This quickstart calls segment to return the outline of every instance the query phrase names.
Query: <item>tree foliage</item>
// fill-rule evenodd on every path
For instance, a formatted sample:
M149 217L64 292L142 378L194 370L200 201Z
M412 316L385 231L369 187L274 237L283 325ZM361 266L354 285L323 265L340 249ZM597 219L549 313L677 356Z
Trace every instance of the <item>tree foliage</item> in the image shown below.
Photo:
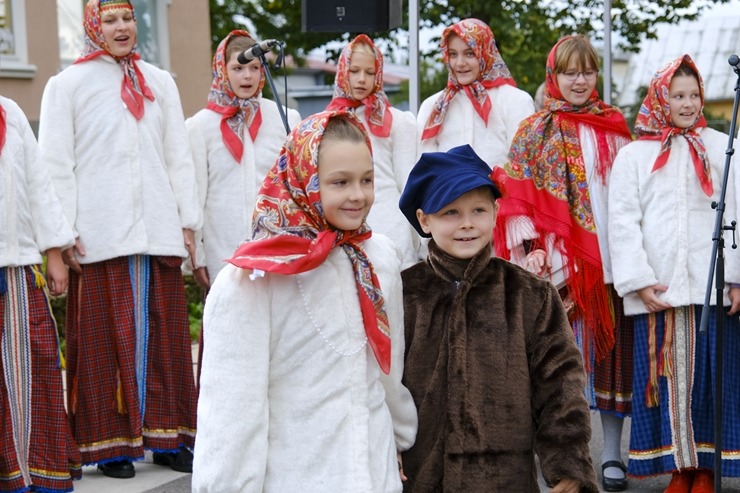
M463 18L474 17L487 22L492 29L503 57L520 87L533 94L537 87L544 79L544 67L548 52L560 36L575 33L589 34L596 39L602 39L604 0L448 0L420 0L420 25L428 27L453 23ZM235 19L247 19L260 39L274 38L286 41L286 51L299 59L309 51L332 41L345 41L358 33L301 33L301 0L210 0L213 46L237 25ZM643 38L654 38L658 24L695 19L705 6L730 1L724 0L612 0L612 33L622 41L621 48L635 51ZM398 29L390 32L366 33L377 39L383 39L393 48L398 37ZM421 77L422 96L441 88L425 87L425 80L435 80L439 77ZM427 59L438 60L439 54L435 49L421 55ZM404 5L404 25L408 26L407 9Z

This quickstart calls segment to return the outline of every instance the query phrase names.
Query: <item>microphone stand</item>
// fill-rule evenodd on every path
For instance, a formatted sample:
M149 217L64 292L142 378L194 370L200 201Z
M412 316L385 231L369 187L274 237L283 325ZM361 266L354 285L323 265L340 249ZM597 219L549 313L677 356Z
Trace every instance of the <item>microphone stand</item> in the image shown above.
M263 68L270 86L274 98L278 108L279 113L284 125L287 134L290 134L290 128L285 111L280 101L278 92L270 72L270 68L264 53L260 53L258 57ZM278 44L280 52L279 59L283 60L283 42Z
M737 55L732 55L728 61L738 76L734 90L735 94L729 134L729 141L726 153L721 192L719 202L713 202L712 206L716 211L716 218L713 236L713 246L704 305L702 311L700 326L700 332L705 335L708 326L712 285L715 269L717 274L715 279L716 297L716 336L717 344L715 360L715 382L714 425L715 444L714 453L714 493L721 493L722 475L722 423L723 369L724 313L723 299L725 279L724 272L724 240L722 236L724 230L733 230L733 248L737 248L734 238L736 221L732 221L730 226L723 226L723 216L725 208L725 199L731 159L734 153L734 139L740 93L740 75L739 60Z

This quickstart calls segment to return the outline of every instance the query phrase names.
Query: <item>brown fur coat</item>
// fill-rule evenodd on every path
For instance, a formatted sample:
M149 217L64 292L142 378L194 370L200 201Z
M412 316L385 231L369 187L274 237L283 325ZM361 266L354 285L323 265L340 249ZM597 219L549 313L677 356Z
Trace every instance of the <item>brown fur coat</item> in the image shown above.
M406 350L404 383L411 391L419 413L419 428L415 445L403 455L405 472L409 478L403 490L410 492L539 492L534 457L538 455L545 480L551 487L563 479L575 479L583 485L582 492L598 492L588 446L591 434L588 404L583 396L585 381L582 360L560 299L553 285L504 260L490 257L490 249L485 249L472 259L463 261L446 255L431 241L428 260L403 271Z

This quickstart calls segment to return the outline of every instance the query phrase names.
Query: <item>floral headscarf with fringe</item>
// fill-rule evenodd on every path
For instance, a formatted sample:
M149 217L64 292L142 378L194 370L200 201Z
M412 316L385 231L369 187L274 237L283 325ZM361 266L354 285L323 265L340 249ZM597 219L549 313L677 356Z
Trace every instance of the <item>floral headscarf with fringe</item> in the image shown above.
M336 230L329 225L323 213L318 181L318 161L319 147L328 123L332 118L343 118L359 128L365 136L369 149L370 142L359 118L349 111L325 111L310 116L298 124L288 137L273 168L266 176L257 198L257 203L253 217L252 239L239 247L229 262L238 267L282 274L295 274L312 270L324 262L333 248L342 247L353 265L366 336L381 369L386 374L390 372L391 350L390 329L380 285L370 261L362 247L362 242L371 236L371 231L365 221L359 229L352 231Z
M691 156L695 171L704 192L710 198L713 194L713 188L710 164L703 141L697 129L708 126L702 113L704 102L704 90L703 81L695 64L690 55L686 54L670 62L658 70L652 79L636 120L635 129L639 140L661 140L661 146L660 153L654 164L652 171L657 171L667 163L671 150L673 136L682 136L688 141ZM690 128L679 128L673 124L670 112L669 91L671 81L676 71L682 64L690 67L696 73L699 86L701 102L701 108L696 122Z
M516 87L516 83L501 56L496 46L493 34L489 26L478 19L470 18L458 22L446 28L442 35L441 50L444 63L448 70L448 80L446 88L434 104L433 110L426 124L421 139L425 140L433 137L440 133L450 102L461 89L471 101L479 116L487 124L489 114L492 108L487 89L507 84ZM479 61L480 71L478 79L468 85L460 85L449 62L449 37L454 34L459 36L475 53Z
M368 36L360 34L351 41L343 50L339 58L335 80L333 98L326 110L353 109L363 105L370 132L374 135L380 137L389 137L392 124L392 114L390 110L391 105L386 94L383 90L383 55ZM352 54L361 43L369 46L374 53L375 61L375 76L373 88L370 94L362 100L355 99L352 95L349 73Z
M261 78L256 91L252 97L245 99L237 97L228 80L226 50L230 41L237 37L246 37L251 39L250 33L243 30L233 30L220 42L214 55L212 63L213 80L209 91L207 108L222 115L220 128L224 144L237 163L241 163L244 148L243 143L244 127L248 128L252 141L256 139L262 120L260 103L261 93L265 83L264 67L260 66Z
M120 10L130 10L136 21L133 5L127 0L89 0L85 8L83 22L85 34L85 43L81 56L73 63L81 63L106 54L114 58L123 71L123 79L121 89L121 97L127 108L138 121L144 116L145 107L144 98L154 102L154 95L147 85L143 75L139 69L136 61L142 59L136 51L136 44L130 53L122 57L114 56L104 38L101 25L101 15Z
M558 84L555 69L556 53L561 44L572 37L568 36L558 41L549 53L546 66L545 107L522 122L510 148L507 163L494 171L494 175L503 182L509 196L502 200L498 217L498 226L495 230L497 255L508 259L510 254L506 248L506 218L524 215L531 218L539 237L536 247L546 249L544 238L553 233L567 263L565 267L568 274L568 292L575 305L575 316L584 320L584 326L592 330L584 335L584 352L593 345L597 362L607 354L614 344L612 307L604 283L602 262L579 134L579 124L584 123L593 127L596 143L596 159L594 177L604 184L619 148L632 138L621 111L601 101L595 88L584 105L574 106L564 98ZM583 355L588 367L590 359L588 354Z

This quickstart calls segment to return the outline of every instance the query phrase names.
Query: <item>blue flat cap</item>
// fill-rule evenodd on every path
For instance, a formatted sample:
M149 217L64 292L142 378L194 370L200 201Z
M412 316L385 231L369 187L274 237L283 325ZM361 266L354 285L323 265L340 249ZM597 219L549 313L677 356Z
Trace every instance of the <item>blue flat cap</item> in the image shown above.
M490 187L496 199L501 197L501 193L491 178L491 169L474 151L468 144L452 148L446 152L423 153L410 173L399 203L399 207L410 223L423 238L432 236L423 231L416 217L416 212L419 208L426 214L433 214L469 191L482 187Z

